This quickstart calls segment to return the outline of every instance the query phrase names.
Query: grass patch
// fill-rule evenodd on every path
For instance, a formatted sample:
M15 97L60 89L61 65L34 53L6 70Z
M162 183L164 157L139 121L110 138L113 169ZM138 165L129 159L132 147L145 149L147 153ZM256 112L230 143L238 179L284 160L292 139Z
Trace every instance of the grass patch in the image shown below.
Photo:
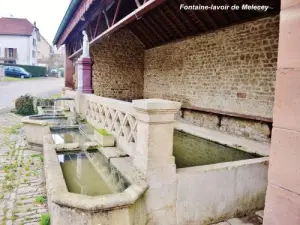
M44 160L44 158L42 154L34 154L36 155L31 155L31 157L35 158L36 157L40 158L41 162L45 161Z
M3 81L9 82L10 81L20 81L24 80L24 79L12 77L7 77L6 75L3 79Z
M3 132L7 134L17 134L18 130L24 125L21 123L17 123L19 124L16 124L11 127L2 129Z
M56 93L58 94L55 94L50 97L51 99L62 98L63 97L61 93Z
M3 167L4 172L7 173L11 171L9 170L12 170L16 168L17 168L17 164L13 163L8 165L7 165Z
M14 189L14 185L11 183L7 184L5 184L2 186L4 190L8 191L12 191Z
M50 217L49 213L45 214L42 214L39 223L40 221L40 225L50 225Z
M18 81L22 81L37 80L42 78L40 77L36 77L26 78L22 79L22 78L11 77L5 76L3 79L3 81L7 82Z
M44 196L36 196L35 201L36 203L41 204L45 203L46 201L46 197Z
M15 179L15 174L13 173L9 173L5 175L5 180L10 181L16 180Z
M95 127L95 130L99 133L104 136L111 136L111 134L107 131L104 129L96 129Z

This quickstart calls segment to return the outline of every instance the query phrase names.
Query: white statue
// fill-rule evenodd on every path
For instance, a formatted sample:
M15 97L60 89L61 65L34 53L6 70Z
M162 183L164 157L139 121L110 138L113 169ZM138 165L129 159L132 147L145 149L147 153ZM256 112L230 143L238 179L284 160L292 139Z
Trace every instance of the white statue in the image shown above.
M82 31L83 37L83 52L81 56L81 57L85 57L89 58L90 56L89 47L89 43L88 36L85 30Z

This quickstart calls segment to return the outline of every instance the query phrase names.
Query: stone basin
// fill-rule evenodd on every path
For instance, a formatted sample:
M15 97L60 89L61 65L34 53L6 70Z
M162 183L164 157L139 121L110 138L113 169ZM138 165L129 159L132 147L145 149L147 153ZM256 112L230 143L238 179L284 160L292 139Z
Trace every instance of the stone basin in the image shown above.
M132 164L130 157L121 153L115 148L104 149L95 147L92 142L87 142L76 150L66 145L61 152L62 144L56 146L51 135L50 129L48 129L48 134L45 135L44 142L44 161L46 181L46 185L48 197L48 206L51 217L51 223L56 224L66 224L79 225L86 224L93 225L104 224L111 225L120 224L124 225L147 224L147 215L142 195L147 190L148 185L144 177Z
M62 114L59 114L55 115L34 115L25 117L21 120L24 125L25 133L27 141L31 144L42 145L43 143L43 138L47 129L47 126L55 126L59 124L61 125L66 124L68 124L67 117Z

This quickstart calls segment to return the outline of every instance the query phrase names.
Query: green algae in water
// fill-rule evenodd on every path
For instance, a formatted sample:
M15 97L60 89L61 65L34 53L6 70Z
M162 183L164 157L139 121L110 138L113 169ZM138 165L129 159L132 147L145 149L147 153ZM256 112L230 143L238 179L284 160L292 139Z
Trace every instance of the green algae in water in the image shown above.
M174 155L177 168L183 168L188 167L206 165L234 161L249 159L253 158L257 158L257 156L235 149L200 138L193 135L178 131L174 131L174 138L173 155Z
M104 195L113 193L112 191L105 182L95 169L84 153L80 152L81 153L58 154L58 157L61 163L61 166L67 187L69 192L75 193L92 196Z

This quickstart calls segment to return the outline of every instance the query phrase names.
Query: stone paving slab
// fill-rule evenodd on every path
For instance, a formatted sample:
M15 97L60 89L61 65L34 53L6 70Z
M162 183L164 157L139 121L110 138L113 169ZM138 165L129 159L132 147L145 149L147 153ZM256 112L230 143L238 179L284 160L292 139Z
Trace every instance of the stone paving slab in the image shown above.
M262 218L263 212L262 210L257 212L256 211L255 215L248 216L243 218L233 218L226 221L221 222L213 225L262 225L263 217Z
M26 142L23 129L21 123L21 117L11 113L0 113L0 197L0 225L29 225L31 224L38 225L41 215L48 212L46 202L40 203L36 202L36 197L46 196L46 192L44 180L43 165L41 154L42 149L37 147L31 148Z

